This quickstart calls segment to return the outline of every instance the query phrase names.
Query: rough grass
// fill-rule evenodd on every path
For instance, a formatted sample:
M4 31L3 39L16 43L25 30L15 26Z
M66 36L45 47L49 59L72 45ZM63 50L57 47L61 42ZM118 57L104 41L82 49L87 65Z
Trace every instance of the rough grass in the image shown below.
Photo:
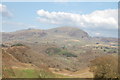
M19 70L15 69L14 71L15 73L15 77L18 78L37 78L38 76L38 74L34 71L36 70L31 69L27 69Z
M30 69L21 69L17 68L19 69L4 69L4 72L8 74L6 75L9 76L11 78L54 78L57 76L51 72L48 71L48 72L44 70L40 70ZM4 77L5 77L5 76L4 75Z
M19 69L6 69L2 70L6 73L7 73L7 77L5 76L2 77L6 78L8 77L11 78L74 78L72 76L68 76L60 74L53 74L52 72L44 70L40 70L30 69L23 69L17 68ZM3 75L4 75L4 74L3 73Z
M15 77L15 75L12 69L3 69L3 75L2 73L3 79L5 77L9 77L10 78Z

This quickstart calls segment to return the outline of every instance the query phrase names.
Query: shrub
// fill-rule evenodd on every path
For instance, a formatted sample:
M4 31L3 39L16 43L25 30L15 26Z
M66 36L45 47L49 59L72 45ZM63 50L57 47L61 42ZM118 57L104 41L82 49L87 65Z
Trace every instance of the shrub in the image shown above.
M48 54L56 54L62 51L60 50L62 49L56 48L47 48L45 52Z
M62 51L59 53L67 57L77 57L77 56L67 51Z
M3 44L0 45L2 47L7 47L7 45Z
M11 45L11 47L16 46L25 46L23 44L19 43Z
M62 55L68 57L78 57L74 54L71 54L73 53L66 51L68 50L63 50L59 48L48 48L48 50L47 48L45 52L50 55L56 55L54 54Z

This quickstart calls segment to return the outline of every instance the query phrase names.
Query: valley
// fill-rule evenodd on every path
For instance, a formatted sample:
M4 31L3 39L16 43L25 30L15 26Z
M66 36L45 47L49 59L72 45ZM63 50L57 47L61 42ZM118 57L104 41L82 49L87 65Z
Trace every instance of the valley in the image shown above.
M14 32L2 32L2 40L0 49L2 50L2 61L3 73L2 77L5 78L93 78L94 74L90 71L90 62L95 59L100 57L107 56L113 56L117 57L118 53L118 39L116 38L95 37L91 37L88 33L78 28L72 27L57 27L59 28L55 28L46 30L34 29L30 29L22 30Z

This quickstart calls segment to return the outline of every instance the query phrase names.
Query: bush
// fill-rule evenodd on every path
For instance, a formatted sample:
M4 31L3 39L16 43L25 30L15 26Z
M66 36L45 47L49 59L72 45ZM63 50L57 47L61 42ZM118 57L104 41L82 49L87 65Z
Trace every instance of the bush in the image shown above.
M77 56L67 51L62 51L59 53L67 57L77 57Z
M3 44L0 45L2 47L7 47L7 45Z
M47 48L45 52L48 54L56 54L62 51L60 50L62 49L56 48Z
M48 48L48 50L47 48L45 52L50 55L56 55L54 54L62 55L68 57L78 57L74 54L72 54L72 53L65 50L63 50L59 48Z
M23 44L19 43L11 45L11 47L16 46L25 46Z

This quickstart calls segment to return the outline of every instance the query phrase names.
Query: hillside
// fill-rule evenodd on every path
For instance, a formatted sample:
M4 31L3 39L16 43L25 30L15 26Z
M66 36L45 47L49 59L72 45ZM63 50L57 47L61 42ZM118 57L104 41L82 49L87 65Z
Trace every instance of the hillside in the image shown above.
M89 69L90 61L94 60L96 58L107 55L115 55L118 53L117 48L118 50L117 43L117 39L113 38L102 38L92 37L88 35L88 33L78 28L70 27L58 27L60 28L55 28L46 30L34 29L30 29L22 30L14 32L10 32L6 33L7 32L2 33L2 39L3 41L1 45L1 49L3 50L2 54L3 58L3 69L8 69L6 73L6 71L2 74L6 75L3 77L11 77L10 74L6 74L10 71L13 75L13 77L15 77L16 71L14 71L14 67L18 69L22 69L26 67L29 69L30 69L30 74L34 74L34 72L41 70L42 70L49 73L44 73L47 75L48 75L47 77L56 77L54 76L61 77L83 77L87 76L85 75L90 73L90 75L86 77L90 78L92 75L89 71ZM38 77L38 74L34 75L36 76L31 76L34 77ZM35 71L31 71L31 69L32 67L32 70L35 69ZM17 71L20 73L24 73L20 71L21 72ZM50 75L48 74L52 74L53 75L48 76ZM85 73L82 72L85 71ZM8 60L9 58L9 62Z
M1 60L3 61L2 68L3 66L2 73L2 77L5 78L41 78L39 77L44 78L46 77L44 77L46 74L47 78L49 77L56 76L51 72L47 69L48 68L42 67L40 68L34 65L35 64L23 63L15 58L13 55L9 54L10 53L5 51L7 50L3 50L3 56L2 54L3 59Z

